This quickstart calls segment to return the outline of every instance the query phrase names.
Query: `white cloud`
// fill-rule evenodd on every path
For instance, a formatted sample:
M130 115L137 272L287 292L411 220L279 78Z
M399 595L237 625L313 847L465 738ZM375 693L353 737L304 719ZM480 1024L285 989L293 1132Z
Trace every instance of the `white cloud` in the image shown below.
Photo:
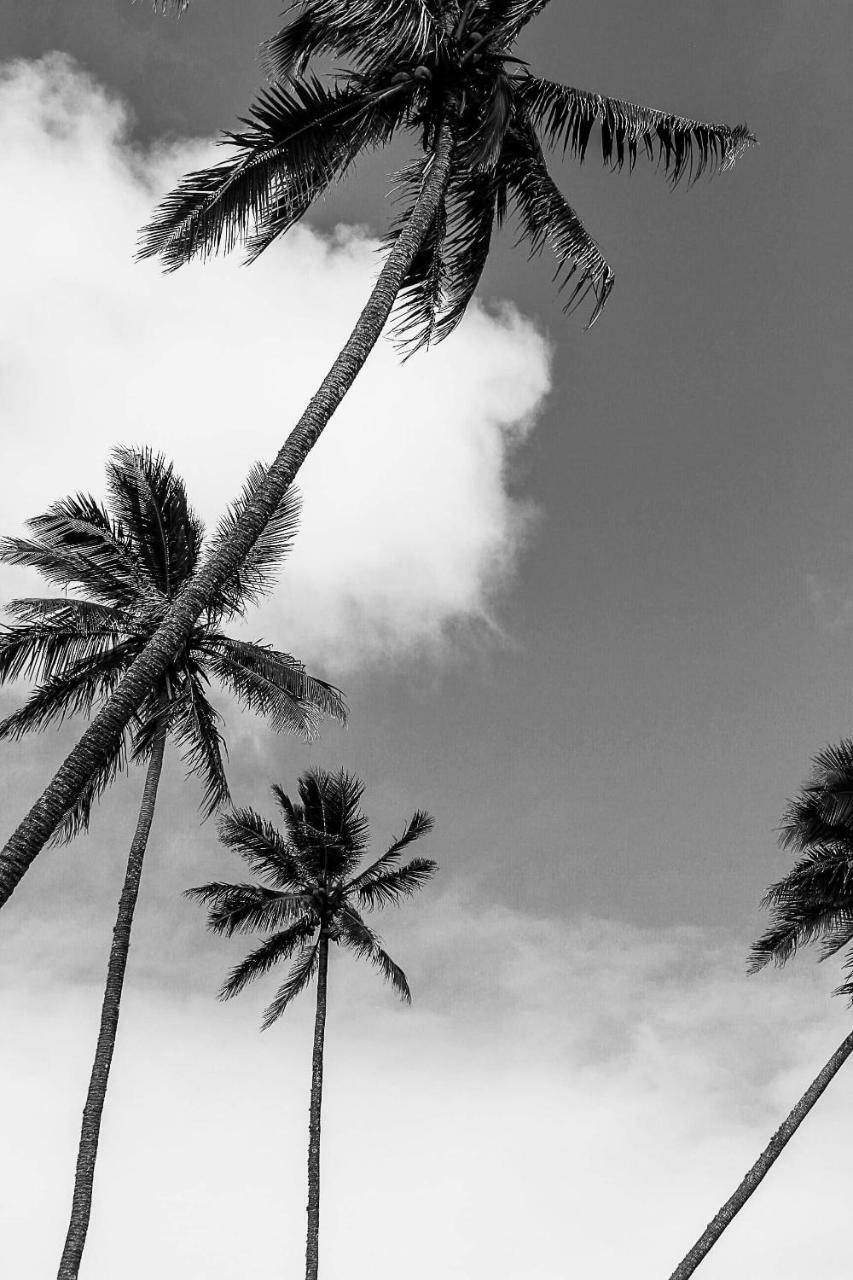
M0 206L4 306L0 315L0 425L6 446L2 499L5 532L71 489L102 491L104 461L114 443L149 443L173 457L199 510L211 523L235 495L252 460L273 456L359 312L377 268L376 242L359 231L342 229L331 239L299 227L258 265L245 270L236 258L197 265L165 278L154 263L132 263L136 232L175 176L210 159L209 143L186 143L146 153L129 146L127 109L66 58L55 54L41 62L8 64L0 75L0 109L5 123L4 166L6 197ZM402 367L389 344L383 342L299 478L305 499L303 531L281 591L249 628L343 674L356 663L439 643L451 623L489 619L494 592L514 567L530 511L507 490L513 448L526 438L549 384L548 348L532 325L507 306L489 314L478 306L451 343ZM7 597L21 589L22 576L5 569L1 583Z
M841 1008L825 997L832 977L805 964L748 981L742 974L742 940L686 928L646 931L607 921L554 922L434 893L388 922L388 946L408 970L417 996L412 1010L400 1010L372 972L336 956L332 966L324 1126L323 1275L329 1279L561 1280L572 1274L657 1280L668 1274L848 1027ZM256 1028L265 993L259 988L224 1008L198 993L180 995L175 972L166 981L130 984L101 1150L86 1280L139 1280L154 1273L166 1280L267 1280L300 1272L311 1026L310 999L263 1037ZM63 1231L82 1091L89 1064L99 991L56 981L47 938L22 986L5 999L2 1074L14 1106L7 1110L0 1195L12 1227L4 1232L4 1261L15 1280L34 1280L51 1273ZM840 1133L853 1079L841 1073L753 1200L701 1269L710 1280L772 1275L775 1280L842 1279L846 1265L849 1188ZM220 942L186 960L212 993L231 957Z

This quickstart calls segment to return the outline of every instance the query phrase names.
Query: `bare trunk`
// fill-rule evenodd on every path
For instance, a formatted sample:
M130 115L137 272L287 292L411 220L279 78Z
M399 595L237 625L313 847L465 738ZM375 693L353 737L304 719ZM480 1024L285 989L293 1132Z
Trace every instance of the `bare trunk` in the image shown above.
M321 936L319 947L319 956L314 1041L313 1048L311 1093L309 1123L307 1231L306 1260L306 1280L317 1280L318 1274L321 1111L323 1076L323 1058L326 1011L328 954L328 937Z
M853 1050L853 1032L841 1044L774 1134L769 1143L732 1195L708 1225L703 1233L672 1274L669 1280L688 1280L727 1227L757 1188L782 1151Z
M449 178L455 137L455 107L452 103L437 139L434 158L411 217L397 239L353 331L299 421L283 445L233 537L217 546L202 569L179 595L165 620L129 669L122 682L76 744L44 792L10 838L0 856L0 908L4 904L121 733L151 687L159 684L170 662L183 645L210 598L240 567L312 448L364 364L385 325L407 271L434 218Z
M83 1116L69 1226L58 1272L58 1280L77 1280L90 1218L94 1176L101 1122L116 1038L122 992L130 944L131 929L139 888L143 862L153 818L165 747L165 733L161 733L155 742L149 764L136 828L129 855L123 889L120 897L110 953L96 1051Z

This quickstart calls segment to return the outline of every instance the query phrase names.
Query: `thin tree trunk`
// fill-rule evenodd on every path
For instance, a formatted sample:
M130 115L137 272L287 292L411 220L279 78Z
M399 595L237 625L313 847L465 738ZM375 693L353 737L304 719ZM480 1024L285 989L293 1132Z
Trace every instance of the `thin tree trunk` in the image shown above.
M759 1185L782 1151L853 1050L853 1031L838 1048L774 1134L768 1145L731 1196L708 1225L703 1233L672 1274L669 1280L687 1280L716 1242Z
M321 935L319 946L316 1011L312 1063L312 1077L309 1122L307 1232L306 1259L306 1280L317 1280L318 1271L320 1177L321 1104L322 1100L324 1039L327 996L328 939Z
M116 1038L122 992L130 944L131 929L139 888L143 862L153 818L167 735L163 731L155 741L147 772L137 824L130 850L124 883L120 897L110 953L96 1050L83 1115L69 1227L58 1272L58 1280L77 1280L90 1218L94 1176L101 1122Z
M308 454L355 379L384 328L406 274L433 221L449 179L456 132L456 105L451 102L437 138L433 160L410 218L397 239L355 327L312 400L280 450L234 535L216 547L204 566L178 596L163 623L130 668L112 696L91 723L0 854L0 904L1 908L122 732L150 689L161 681L168 666L187 639L211 596L238 570L274 512Z

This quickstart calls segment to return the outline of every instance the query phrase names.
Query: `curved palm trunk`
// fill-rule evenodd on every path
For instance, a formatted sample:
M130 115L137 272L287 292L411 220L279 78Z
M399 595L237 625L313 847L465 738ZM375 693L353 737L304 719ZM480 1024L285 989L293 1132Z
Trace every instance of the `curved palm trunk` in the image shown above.
M769 1143L737 1188L709 1224L706 1229L672 1274L669 1280L685 1280L690 1277L733 1219L757 1188L788 1142L849 1056L853 1053L853 1031L838 1048L774 1134Z
M90 1218L94 1175L101 1121L116 1038L122 990L130 945L131 928L138 894L143 862L153 818L165 747L165 733L161 733L155 742L147 772L137 824L130 851L113 934L95 1056L83 1116L77 1160L70 1222L58 1272L58 1280L77 1280Z
M304 413L279 452L253 501L248 506L236 535L216 548L208 561L178 597L163 623L127 672L120 685L84 733L46 789L8 841L0 856L0 904L1 908L91 776L105 758L150 688L160 682L170 662L186 641L209 599L240 567L310 451L360 371L386 323L408 269L432 223L449 179L456 131L456 107L452 102L437 138L433 161L410 219L398 237L354 329Z
M312 1076L309 1125L307 1231L306 1260L306 1280L317 1280L318 1274L321 1109L323 1076L323 1057L327 994L328 938L323 935L320 939L315 1024L312 1063Z

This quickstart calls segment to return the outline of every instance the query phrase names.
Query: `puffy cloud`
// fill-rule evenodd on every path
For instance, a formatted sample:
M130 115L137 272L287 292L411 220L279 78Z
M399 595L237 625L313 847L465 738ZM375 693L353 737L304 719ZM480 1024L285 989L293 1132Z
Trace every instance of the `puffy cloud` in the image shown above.
M101 491L106 454L114 443L153 445L174 459L199 510L211 523L237 492L252 461L274 455L358 314L377 269L377 242L362 230L341 228L329 238L301 226L250 270L235 258L192 266L165 278L156 264L132 262L136 232L176 175L210 160L210 144L196 141L143 150L130 143L128 109L61 54L36 63L9 63L0 73L0 108L7 126L4 159L7 197L0 207L5 302L0 319L0 425L7 445L2 498L6 532L69 490ZM508 487L513 451L527 436L550 383L548 345L530 323L506 306L487 311L478 305L450 344L402 366L389 343L382 343L299 477L304 496L304 527L280 592L250 623L250 629L342 674L358 663L440 643L450 623L490 620L493 595L514 568L531 512ZM3 570L5 597L22 589L23 574Z

